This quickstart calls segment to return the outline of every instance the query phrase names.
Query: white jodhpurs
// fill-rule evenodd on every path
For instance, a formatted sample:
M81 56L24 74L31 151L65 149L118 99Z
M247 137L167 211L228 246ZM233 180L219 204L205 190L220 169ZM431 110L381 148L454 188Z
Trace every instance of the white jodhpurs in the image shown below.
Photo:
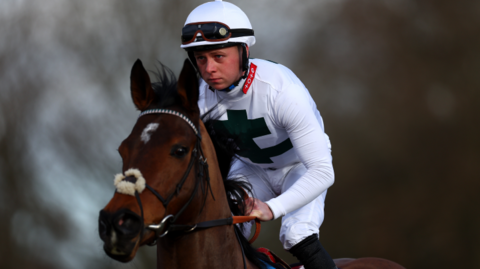
M305 167L301 162L287 167L276 169L264 169L236 160L233 165L229 176L232 178L246 180L252 185L253 191L253 197L265 202L278 196L293 185L306 171ZM307 237L313 234L319 235L319 229L324 219L324 203L327 190L321 194L321 195L311 202L306 205L283 216L279 238L285 250L288 250ZM243 232L244 236L248 238L250 235L250 231L253 223L249 223L244 226L245 228Z

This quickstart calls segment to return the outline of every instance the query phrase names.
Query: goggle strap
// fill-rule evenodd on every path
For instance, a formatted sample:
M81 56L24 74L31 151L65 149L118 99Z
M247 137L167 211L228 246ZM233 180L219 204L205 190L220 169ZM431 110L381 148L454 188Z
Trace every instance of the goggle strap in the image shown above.
M231 29L230 31L231 35L232 33L231 38L233 37L250 36L254 36L254 31L251 29Z

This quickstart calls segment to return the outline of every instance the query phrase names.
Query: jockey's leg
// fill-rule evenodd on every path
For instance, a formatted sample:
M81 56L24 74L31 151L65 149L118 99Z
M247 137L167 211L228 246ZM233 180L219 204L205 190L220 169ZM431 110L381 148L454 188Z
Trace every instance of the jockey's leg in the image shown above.
M324 203L326 195L326 191L317 198L308 204L286 215L282 218L282 222L280 234L280 241L282 242L284 249L288 250L299 259L306 269L332 269L336 267L332 259L322 246L318 239L319 233L319 229L324 219ZM307 171L303 164L298 164L287 173L282 189L282 192L288 189L299 178Z

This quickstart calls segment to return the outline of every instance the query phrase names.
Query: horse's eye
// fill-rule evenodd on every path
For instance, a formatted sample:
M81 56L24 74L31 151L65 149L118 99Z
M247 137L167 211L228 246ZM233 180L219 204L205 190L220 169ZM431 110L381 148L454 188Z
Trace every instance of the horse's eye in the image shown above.
M184 157L187 153L187 148L183 147L176 147L172 149L171 155L175 157L180 158Z

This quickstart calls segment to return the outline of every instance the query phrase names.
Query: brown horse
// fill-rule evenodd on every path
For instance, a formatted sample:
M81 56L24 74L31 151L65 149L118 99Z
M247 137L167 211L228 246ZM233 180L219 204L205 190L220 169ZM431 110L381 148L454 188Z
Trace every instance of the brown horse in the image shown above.
M243 236L232 218L232 214L237 215L243 214L243 188L249 189L246 184L226 179L231 159L234 154L222 152L216 139L212 141L205 125L200 118L197 102L199 97L197 73L187 60L184 65L177 85L169 70L164 68L159 77L160 81L152 84L141 62L137 60L132 69L131 76L131 94L134 103L141 113L131 133L121 144L118 150L123 160L122 173L115 177L116 193L104 209L100 211L99 222L99 231L107 255L118 261L127 262L133 259L139 247L146 244L157 244L157 268L266 268L273 265L266 256L253 249ZM404 267L386 260L371 258L357 259L339 259L337 265L343 269L366 268L384 268L399 269Z

